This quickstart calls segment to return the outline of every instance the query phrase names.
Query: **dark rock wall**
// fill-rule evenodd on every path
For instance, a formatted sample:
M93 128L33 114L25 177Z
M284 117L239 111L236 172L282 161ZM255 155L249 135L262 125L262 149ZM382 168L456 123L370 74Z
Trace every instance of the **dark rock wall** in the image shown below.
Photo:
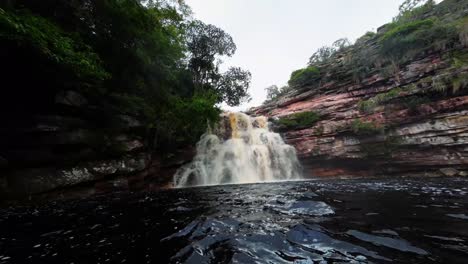
M57 196L85 195L116 190L136 190L165 187L172 182L172 175L176 168L191 158L194 151L190 148L174 152L173 158L163 158L161 154L150 151L145 140L145 128L136 118L124 115L112 115L113 121L112 127L93 118L103 110L88 102L86 98L76 91L67 90L57 93L47 108L31 108L26 105L19 111L2 112L3 125L0 129L0 199L6 200L30 198L40 196L52 197Z

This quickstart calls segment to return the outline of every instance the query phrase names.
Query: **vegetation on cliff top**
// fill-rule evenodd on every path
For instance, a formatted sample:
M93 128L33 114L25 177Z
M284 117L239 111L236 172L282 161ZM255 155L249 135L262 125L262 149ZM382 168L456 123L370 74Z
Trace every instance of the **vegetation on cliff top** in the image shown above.
M431 0L407 0L400 7L400 12L391 23L384 25L375 32L368 32L352 44L346 39L339 39L330 46L326 46L319 49L310 57L307 67L294 71L289 81L290 90L301 91L320 88L323 83L338 81L350 81L358 83L364 78L373 74L378 73L385 77L392 77L399 81L398 71L401 67L418 56L434 51L446 52L457 46L468 46L468 18L464 12L468 7L468 2L461 0L446 0L438 4ZM272 101L286 93L273 93L267 101Z
M227 72L220 72L220 56L232 56L237 49L231 37L221 29L193 19L188 6L182 1L164 0L152 1L128 0L116 1L46 0L42 1L26 0L11 0L0 3L0 51L4 73L3 87L5 92L0 103L3 113L8 112L11 121L40 113L46 114L54 111L54 98L58 92L68 90L76 91L88 99L88 108L93 109L92 119L97 127L112 127L120 115L128 115L141 121L146 129L142 134L156 147L180 141L193 141L205 130L207 120L214 123L220 111L215 105L223 101L230 105L236 105L250 98L247 92L251 76L249 72L237 67L230 68Z

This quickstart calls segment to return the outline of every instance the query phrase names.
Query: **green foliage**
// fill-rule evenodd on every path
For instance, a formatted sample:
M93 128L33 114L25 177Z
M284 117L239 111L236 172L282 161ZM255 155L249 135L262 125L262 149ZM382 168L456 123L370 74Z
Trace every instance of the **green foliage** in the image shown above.
M456 52L452 52L450 55L452 59L452 66L456 68L461 68L467 66L468 66L468 52L464 51L454 51Z
M401 104L411 112L416 112L419 107L424 104L430 103L431 101L432 100L428 97L427 96L415 95L416 96L412 96L405 98L403 98Z
M355 44L364 44L368 41L372 39L376 36L376 33L371 31L366 32L363 36L362 36L357 39Z
M468 47L468 16L466 17L465 17L456 22L457 27L459 32L459 38L461 43L466 47Z
M312 112L306 112L296 113L286 117L283 117L278 120L278 124L287 128L301 128L310 127L314 125L315 123L321 119L321 117L318 113L314 112L310 111Z
M7 69L3 84L7 92L0 101L0 107L10 110L14 108L12 119L31 113L39 114L54 111L55 94L62 90L76 90L86 98L89 106L73 110L75 115L82 115L97 127L104 127L110 131L124 128L120 116L125 115L142 123L141 127L130 129L147 142L154 142L153 146L159 149L166 148L181 141L193 143L205 130L208 124L215 121L219 115L218 102L225 101L230 105L236 105L250 98L247 92L251 77L250 72L234 67L224 73L220 72L219 56L231 56L236 48L231 36L217 27L192 20L189 7L181 0L121 0L117 1L61 0L14 0L0 4L0 51L2 67ZM18 107L18 101L22 101L26 107Z
M269 102L273 101L277 99L281 96L292 90L292 87L287 85L280 88L279 88L275 85L273 85L266 88L265 89L267 93L266 100L265 102Z
M407 60L424 51L431 49L444 50L447 46L456 41L457 37L457 30L453 24L447 24L435 19L425 19L405 23L395 22L389 26L390 29L379 39L381 46L380 53L388 59L399 62Z
M424 20L419 20L401 24L402 23L394 22L386 27L391 29L385 33L381 38L381 41L385 42L386 41L393 39L400 36L404 36L409 34L415 31L430 28L434 25L434 21L431 19L426 19Z
M271 101L275 99L281 95L280 87L279 89L278 86L274 85L273 85L266 88L265 87L266 94L267 92L266 98L266 102Z
M223 101L231 106L235 106L250 100L248 89L250 84L251 76L250 72L237 67L231 67L226 73L221 73L219 69L219 56L232 56L236 50L236 46L231 36L218 27L196 20L190 23L187 32L187 48L189 52L189 60L188 67L193 75L193 80L198 90L204 92L215 91L218 95L219 102Z
M128 94L111 94L109 100L110 98L110 105L116 107L114 110L126 115L133 116L137 116L146 121L153 120L156 118L157 114L155 109L143 98L136 95Z
M366 122L359 119L355 119L351 124L351 129L356 135L365 136L369 136L377 134L383 132L383 128L376 124L372 122Z
M360 101L357 105L359 110L366 113L372 113L376 107L390 103L390 102L398 105L408 109L411 111L415 111L420 105L425 104L431 102L430 98L424 95L412 95L416 90L416 84L411 84L406 86L394 88L387 92L379 94L367 100ZM403 92L405 97L401 97Z
M154 126L159 133L157 133L162 145L168 142L191 143L196 142L199 138L206 130L208 125L212 125L218 121L221 111L217 108L213 107L217 99L215 94L196 94L193 98L183 99L175 97L171 99L167 107L167 109L160 114L155 121Z
M303 78L309 82L303 80L296 82L291 77L290 86L295 89L299 89L309 85L314 82L318 84L336 81L353 81L358 84L364 79L378 73L385 78L393 77L399 82L399 74L401 67L413 59L426 53L438 51L444 52L460 45L468 46L468 19L465 11L468 7L468 2L461 0L446 0L438 4L430 0L408 0L402 5L399 15L390 23L380 28L376 33L368 32L351 45L346 40L342 39L329 46L322 47L311 56L308 65L316 67L320 75L309 78ZM457 65L461 65L465 60L457 60ZM293 72L292 77L299 73L304 69Z
M362 112L368 113L372 113L374 109L377 105L375 101L370 99L366 100L363 100L359 101L357 105L358 109Z
M438 75L432 78L432 86L431 91L441 94L446 95L451 94L455 94L467 88L468 88L468 73L462 72L457 73L447 73Z
M250 96L248 93L248 87L250 86L251 78L251 73L242 69L238 67L230 67L227 72L223 74L217 84L214 90L218 95L218 102L224 101L227 105L231 106L235 106L240 104L243 102L247 102L251 100Z
M19 46L26 46L45 59L61 65L69 71L74 77L88 81L102 81L109 78L110 76L103 67L100 58L89 45L84 44L78 36L65 33L59 26L45 18L38 16L32 14L26 10L16 12L8 10L4 10L0 8L0 25L1 29L0 36L0 40L4 41L13 42Z
M392 89L388 92L379 94L374 97L367 100L361 101L358 104L358 109L364 112L372 112L375 107L385 104L391 100L396 98L400 96L401 92L403 92L404 88L397 87ZM408 90L410 89L405 89Z
M318 80L320 76L320 72L317 66L309 66L305 68L297 70L293 72L292 73L290 79L287 83L291 86L296 87L307 85L312 83Z
M334 58L336 54L346 49L350 44L349 40L346 38L342 38L337 40L330 46L325 46L318 49L309 59L309 66L316 66L328 62Z
M463 74L459 74L454 78L452 80L452 92L455 93L456 93L464 89L468 88L468 73L461 73Z
M417 20L421 19L425 16L430 12L434 10L435 6L435 2L432 0L405 0L400 6L400 14L393 20L403 22L405 22Z

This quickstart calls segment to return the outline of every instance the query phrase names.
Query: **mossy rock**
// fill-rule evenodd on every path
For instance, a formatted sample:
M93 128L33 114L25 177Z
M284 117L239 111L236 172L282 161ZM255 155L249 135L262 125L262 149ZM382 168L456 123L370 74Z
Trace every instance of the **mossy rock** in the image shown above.
M279 125L287 129L296 129L310 127L312 126L321 119L321 116L317 113L312 111L310 112L306 112L296 113L292 115L285 117L280 118L277 122Z

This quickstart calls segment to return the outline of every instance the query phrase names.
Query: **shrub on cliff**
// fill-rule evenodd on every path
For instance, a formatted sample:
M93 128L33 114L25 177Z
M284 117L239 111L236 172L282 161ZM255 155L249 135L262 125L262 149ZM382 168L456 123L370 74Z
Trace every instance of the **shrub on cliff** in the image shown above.
M309 58L309 62L308 65L311 66L318 66L322 64L327 63L334 59L336 55L340 52L341 52L351 45L350 41L346 38L342 38L337 40L330 46L324 46L320 48Z
M377 134L383 132L383 128L376 124L372 122L366 122L359 119L355 119L351 124L351 129L356 135L365 136L369 136Z
M309 112L305 112L297 113L290 115L286 117L283 117L278 120L278 124L286 128L293 129L310 127L314 125L315 123L321 119L321 117L318 113L311 111Z
M456 28L453 24L446 24L437 19L425 19L403 23L395 22L386 27L390 29L380 37L379 41L381 45L380 52L382 55L391 60L399 62L408 60L412 58L416 55L430 49L443 50L457 41L458 36Z
M295 87L299 87L311 84L314 82L318 81L320 76L320 71L318 67L314 66L308 66L308 67L301 69L295 71L291 73L290 79L288 82L289 85Z
M390 23L381 27L376 33L368 32L351 45L342 39L337 41L331 46L322 47L312 55L309 61L308 66L317 67L321 77L304 78L309 82L295 81L292 77L290 82L295 89L316 83L334 81L352 80L357 83L375 73L379 73L384 77L394 77L398 82L399 78L398 72L401 66L417 56L428 52L448 50L460 44L468 46L468 25L464 11L468 6L468 2L461 0L446 0L436 5L434 1L416 0L407 0L400 9L400 14ZM297 71L292 74L301 72Z
M292 90L292 87L287 85L280 87L282 88L277 87L279 86L273 85L266 88L265 87L266 94L267 92L265 103L267 103L275 100L281 96Z

